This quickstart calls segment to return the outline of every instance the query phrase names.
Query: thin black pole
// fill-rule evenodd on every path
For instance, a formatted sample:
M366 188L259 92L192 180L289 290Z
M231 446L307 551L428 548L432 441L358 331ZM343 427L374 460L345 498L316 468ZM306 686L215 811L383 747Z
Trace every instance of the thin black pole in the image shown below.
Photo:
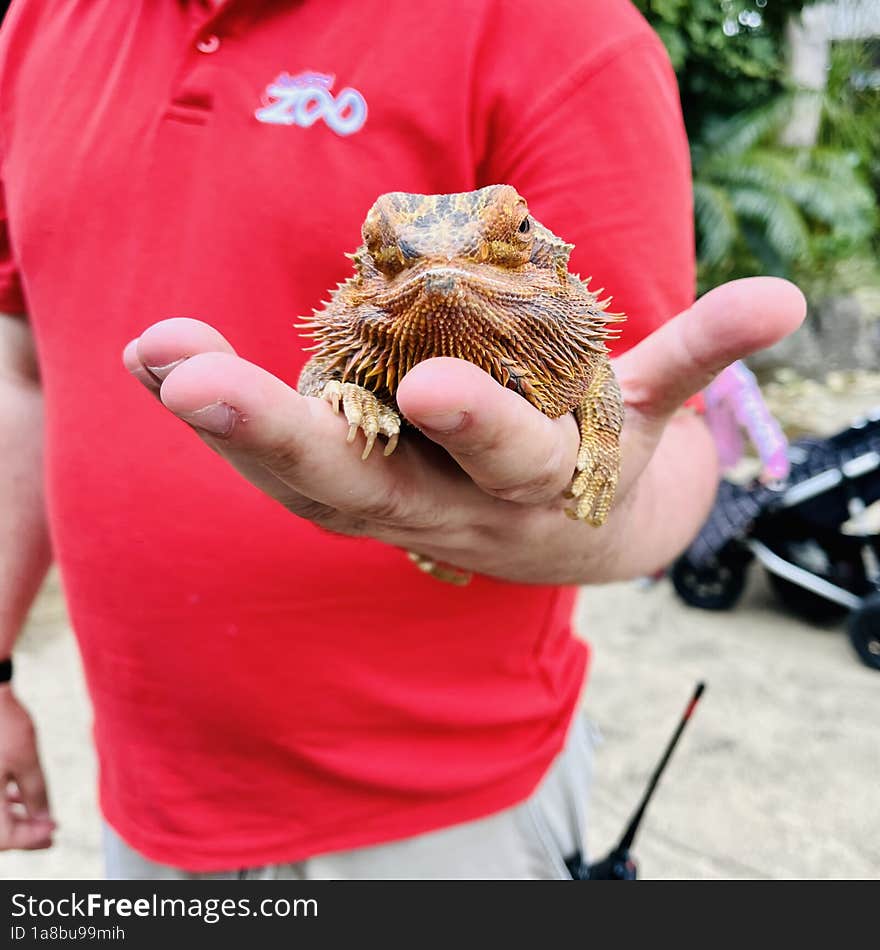
M629 851L632 846L636 833L662 774L680 738L682 733L705 689L705 682L699 682L677 728L664 753L654 773L641 801L628 826L618 846L617 851Z

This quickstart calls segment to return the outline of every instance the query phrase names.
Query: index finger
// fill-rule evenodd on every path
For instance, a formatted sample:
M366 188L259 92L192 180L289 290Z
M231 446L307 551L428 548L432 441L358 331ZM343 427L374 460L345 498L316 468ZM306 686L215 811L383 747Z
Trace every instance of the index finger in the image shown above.
M347 422L324 401L302 396L268 371L231 354L212 352L194 355L174 368L162 383L161 400L168 409L198 429L212 433L206 441L240 472L295 513L315 519L315 504L344 514L393 525L432 525L445 520L455 502L461 502L466 481L429 464L405 445L388 459L375 454L363 461L346 441ZM272 476L268 481L258 478L260 469Z

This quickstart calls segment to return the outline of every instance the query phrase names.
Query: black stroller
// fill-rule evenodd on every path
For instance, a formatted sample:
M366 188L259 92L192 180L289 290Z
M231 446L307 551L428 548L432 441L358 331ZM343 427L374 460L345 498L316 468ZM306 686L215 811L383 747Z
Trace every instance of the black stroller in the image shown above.
M867 507L880 498L880 408L828 439L804 438L789 446L790 475L783 483L767 485L757 482L744 486L722 480L713 510L696 540L671 568L671 578L678 595L688 604L710 610L729 609L736 603L744 589L747 569L753 557L762 563L778 596L793 612L812 620L828 621L849 615L848 629L851 642L865 665L880 670L880 535L872 531Z

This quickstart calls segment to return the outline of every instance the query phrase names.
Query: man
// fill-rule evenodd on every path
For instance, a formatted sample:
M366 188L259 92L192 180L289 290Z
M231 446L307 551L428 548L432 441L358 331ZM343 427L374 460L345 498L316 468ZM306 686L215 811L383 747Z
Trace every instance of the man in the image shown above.
M723 287L694 306L688 159L673 76L657 38L624 0L456 0L446 3L157 0L143 5L26 0L13 5L0 47L0 164L8 223L0 309L27 317L3 319L0 489L4 578L0 655L5 655L48 561L43 502L37 486L44 410L48 518L93 701L110 874L149 877L199 873L313 877L564 877L564 859L580 846L588 764L573 718L588 654L569 629L575 586L644 574L668 562L696 531L715 491L715 452L701 419L677 409L724 365L791 332L804 313L799 292L781 281L756 281ZM446 360L419 364L398 389L401 411L428 437L404 439L395 456L360 462L328 406L291 389L306 355L291 326L345 276L365 211L382 191L457 192L498 181L516 186L538 219L576 245L572 270L591 273L629 316L617 369L628 404L619 499L606 527L594 530L561 517L578 441L573 418L551 421L470 364ZM10 795L2 846L46 847L53 827L28 719L7 685L0 701ZM477 573L471 585L454 589L414 570L403 550L413 550ZM145 398L117 364L125 341L124 365L170 412Z

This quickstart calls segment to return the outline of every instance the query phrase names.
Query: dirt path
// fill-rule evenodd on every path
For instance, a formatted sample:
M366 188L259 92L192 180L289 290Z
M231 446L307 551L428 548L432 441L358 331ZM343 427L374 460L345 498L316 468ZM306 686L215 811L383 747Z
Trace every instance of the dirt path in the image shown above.
M757 568L753 568L750 589L740 607L731 614L710 614L681 606L666 583L645 591L626 585L585 592L582 604L583 628L588 631L597 651L585 703L607 739L598 753L598 780L593 812L593 849L603 853L620 833L698 678L708 681L706 694L658 792L636 849L645 877L714 878L880 878L880 674L861 665L841 628L816 629L781 612Z
M880 674L860 666L840 628L815 629L780 612L756 569L747 596L735 613L715 616L680 606L666 582L647 589L628 584L584 591L579 623L596 648L585 705L605 737L597 753L597 779L591 817L593 852L604 853L619 834L697 679L707 679L708 691L658 793L635 849L645 878L880 877ZM61 828L54 849L44 853L0 855L0 878L85 878L101 876L98 818L94 793L94 763L89 741L90 714L75 649L56 584L50 585L39 600L17 658L19 690L35 714Z

